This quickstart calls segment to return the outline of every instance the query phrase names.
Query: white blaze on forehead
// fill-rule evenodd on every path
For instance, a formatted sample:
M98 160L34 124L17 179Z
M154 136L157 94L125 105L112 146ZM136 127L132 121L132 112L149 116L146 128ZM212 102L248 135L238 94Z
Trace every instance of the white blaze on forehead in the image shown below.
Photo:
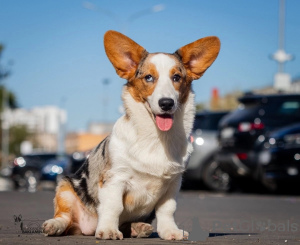
M160 76L165 76L169 77L169 73L170 69L172 69L176 64L175 60L170 57L167 55L161 53L153 56L149 61L155 65L158 72Z
M173 85L173 83L170 77L170 70L176 65L176 61L166 54L160 53L161 54L156 54L152 57L150 58L150 62L155 65L156 70L158 74L157 83L153 93L149 98L148 101L150 104L155 113L158 113L162 111L159 107L158 102L161 98L170 98L174 100L175 104L174 111L177 105L177 101L179 96L178 91L176 91Z

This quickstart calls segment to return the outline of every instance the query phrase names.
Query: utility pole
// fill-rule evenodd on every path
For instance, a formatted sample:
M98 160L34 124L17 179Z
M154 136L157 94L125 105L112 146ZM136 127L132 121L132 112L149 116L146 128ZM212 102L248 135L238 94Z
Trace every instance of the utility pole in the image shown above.
M66 97L63 97L60 102L60 106L58 107L57 114L58 127L57 138L57 151L60 155L61 154L65 153L65 142L66 126L67 116L65 108Z
M284 91L288 91L290 88L291 82L291 78L290 74L284 72L284 64L288 61L292 60L293 58L292 54L287 54L284 49L285 49L285 0L279 0L279 20L278 39L278 43L279 49L270 57L274 60L278 62L278 72L275 74L274 79L274 87L279 90Z

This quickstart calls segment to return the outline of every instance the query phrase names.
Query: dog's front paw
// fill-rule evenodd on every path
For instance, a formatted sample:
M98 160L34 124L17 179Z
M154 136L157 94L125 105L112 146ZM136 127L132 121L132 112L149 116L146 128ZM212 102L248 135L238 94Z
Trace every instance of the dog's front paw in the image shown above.
M57 236L62 234L65 230L65 226L63 222L59 220L55 219L50 219L46 221L45 221L42 226L42 230L46 237L47 236Z
M170 230L172 229L168 230L165 230L161 232L158 232L158 233L160 237L161 238L165 240L188 240L189 233L183 230L177 229Z
M110 240L122 240L123 238L123 234L117 229L112 229L106 228L108 229L97 229L96 234L95 232L95 236L97 239Z

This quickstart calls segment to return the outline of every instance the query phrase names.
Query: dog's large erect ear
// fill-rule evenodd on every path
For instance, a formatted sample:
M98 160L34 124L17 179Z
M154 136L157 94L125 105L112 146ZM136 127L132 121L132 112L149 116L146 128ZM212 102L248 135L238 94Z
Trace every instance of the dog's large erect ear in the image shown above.
M184 46L177 50L176 52L181 58L184 65L187 70L187 75L189 79L194 80L199 79L203 75L207 68L209 68L214 61L217 57L220 49L220 40L214 36L206 37Z
M104 43L106 54L116 70L117 74L121 77L128 80L135 74L137 68L139 63L143 57L147 54L147 51L142 47L126 36L118 32L114 31L107 31L104 36Z

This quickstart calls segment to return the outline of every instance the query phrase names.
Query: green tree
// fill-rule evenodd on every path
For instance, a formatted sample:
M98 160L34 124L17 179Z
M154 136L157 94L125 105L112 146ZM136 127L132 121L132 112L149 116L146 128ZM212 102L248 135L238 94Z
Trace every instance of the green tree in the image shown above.
M0 43L0 58L1 56L1 55L4 49L4 45Z
M6 106L12 109L18 108L17 107L17 100L15 94L5 88L3 83L6 78L10 75L10 71L7 67L2 64L2 56L4 49L4 45L3 46L0 42L0 113L2 114L4 108L3 104L4 100L3 97L5 94L5 100ZM10 127L9 134L9 153L16 154L20 154L20 146L21 142L28 138L29 134L27 128L24 126L12 126L14 127ZM0 139L2 139L2 121L0 118ZM1 164L4 160L7 161L7 157L3 160L4 157L5 156L1 156ZM0 140L0 145L2 150L2 140Z
M14 93L10 91L7 91L4 86L2 85L0 85L0 109L1 107L0 111L4 110L3 109L3 97L4 91L6 94L6 99L7 107L11 108L9 109L14 109L18 108L18 105L16 97ZM4 90L5 88L5 91L2 90Z
M17 103L16 96L11 92L5 89L4 85L2 84L5 78L6 79L10 74L10 70L3 65L2 64L1 59L4 49L4 45L0 43L0 109L2 112L3 106L3 92L7 93L6 94L7 104L8 107L13 109L16 108L17 108Z
M1 63L1 58L3 53L4 47L5 46L0 43L0 82L2 82L2 80L9 76L10 72L6 69L4 67Z
M24 125L18 125L10 127L9 132L9 153L15 155L20 155L20 146L23 141L28 140L31 136L26 126Z
M205 103L199 103L197 104L196 105L196 111L199 112L206 110L206 106Z

